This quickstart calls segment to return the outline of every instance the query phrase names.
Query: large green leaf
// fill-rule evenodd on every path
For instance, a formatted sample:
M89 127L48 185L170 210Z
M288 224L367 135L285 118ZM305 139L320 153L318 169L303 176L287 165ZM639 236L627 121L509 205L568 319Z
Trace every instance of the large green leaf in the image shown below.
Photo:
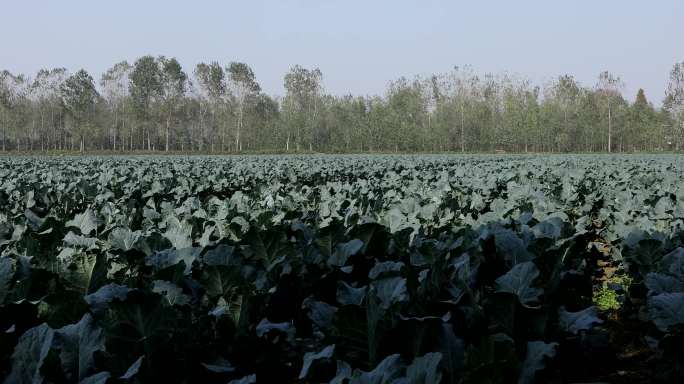
M367 276L371 279L376 279L381 276L390 275L396 275L404 267L404 263L402 262L384 261L386 262L377 262L369 272Z
M82 291L77 291L69 289L62 289L51 293L43 297L38 304L38 314L40 318L48 323L51 327L55 328L78 322L88 310L88 306L84 299Z
M68 255L63 251L59 256L62 262L60 274L69 283L71 287L81 292L85 295L91 293L104 284L107 273L107 263L104 255L91 253L81 252L76 250Z
M76 214L73 219L66 222L65 225L67 227L74 227L79 228L81 234L87 236L89 235L98 228L98 220L96 215L94 211L88 208L84 213Z
M515 232L507 229L497 229L492 232L497 251L501 255L507 260L514 264L528 262L533 259L533 255L528 251L524 242Z
M176 305L181 306L189 304L191 299L189 295L184 294L182 288L170 282L162 280L154 280L153 283L152 292L160 294L164 297L164 303L167 305L172 306Z
M276 331L286 334L289 339L293 338L295 334L295 329L291 324L287 322L275 323L270 322L267 318L263 318L260 322L255 329L257 337L263 337L269 333L269 332Z
M370 292L379 298L381 307L386 310L396 303L403 302L408 299L407 290L406 279L401 277L390 277L374 281L371 285Z
M536 307L540 296L543 292L542 288L533 287L533 282L539 275L539 270L533 262L523 262L516 265L504 275L496 279L496 292L505 292L513 294L517 296L519 301L523 306L531 308Z
M257 382L256 375L257 374L253 374L245 376L239 379L232 380L227 384L253 384Z
M529 341L527 344L527 348L525 357L518 380L518 384L535 384L535 376L537 372L544 369L546 365L546 360L554 357L556 353L556 348L558 347L558 343L546 343L542 341Z
M80 381L79 384L106 384L109 379L112 375L108 372L104 371L105 372L100 372L86 378Z
M211 297L221 296L228 297L237 292L243 287L245 283L239 267L218 265L219 266L205 266L199 279L207 293Z
M4 302L6 297L8 296L10 287L14 276L15 270L15 262L12 258L0 256L0 305Z
M63 240L65 244L69 246L74 247L82 248L88 250L97 249L97 238L88 237L80 235L77 235L70 231L65 236Z
M98 326L90 315L86 314L78 323L66 326L57 330L56 329L54 346L60 350L60 357L61 363L67 378L71 381L76 382L80 382L95 372L95 353L104 350L104 337L102 329Z
M404 366L401 362L399 353L389 356L384 359L370 372L365 372L359 371L354 373L354 378L350 381L355 384L389 384L394 382L403 376Z
M120 379L125 380L129 380L133 378L138 374L143 362L145 355L143 355L138 358L126 371L121 377L120 375Z
M298 378L301 380L306 377L311 366L316 360L329 359L333 356L335 345L331 345L324 348L320 351L316 353L312 352L308 352L304 354L303 361L303 365Z
M441 383L442 376L438 369L438 366L442 358L442 354L438 352L430 352L421 357L416 357L406 370L406 375L409 383L414 384L422 384Z
M358 239L354 239L348 242L338 244L332 254L328 260L328 264L332 266L336 266L340 267L345 265L348 258L356 254L364 245L362 241Z
M151 266L156 271L158 271L178 264L182 261L184 264L184 270L185 274L190 274L194 262L198 257L201 251L199 248L185 248L181 249L169 249L156 252L151 255L146 257L145 260L146 265Z
M186 221L180 222L174 218L167 223L167 229L163 236L170 241L173 247L178 250L189 248L193 246L192 237L192 225Z
M121 354L119 358L129 357L131 353L152 351L156 348L161 348L170 338L176 322L176 316L172 309L163 304L160 296L155 294L136 291L130 291L124 301L113 301L109 303L109 307L104 318L103 326L107 340L106 345L108 351L115 354Z
M367 286L355 288L349 285L343 281L338 281L337 286L336 298L338 302L343 305L361 305L366 295L367 290Z
M11 359L12 363L11 371L5 380L6 383L43 383L43 376L41 372L41 368L53 344L54 332L47 324L42 324L28 330L20 337Z
M603 322L598 316L598 312L596 307L592 306L580 311L573 312L566 311L564 307L559 308L559 326L561 330L574 334L577 334L579 331L591 329L595 324L599 324Z
M287 254L287 241L284 235L285 233L272 231L269 233L264 233L253 228L244 236L244 238L246 245L241 248L246 257L250 258L254 258L261 261L267 268L280 256Z
M561 237L562 224L562 220L557 217L553 217L546 220L540 222L535 225L531 228L534 235L538 238L547 238L551 239L556 240Z
M35 232L41 230L46 221L46 219L40 217L30 209L26 209L24 212L24 215L30 228Z
M117 299L123 301L131 290L131 289L125 286L114 283L110 283L101 287L96 291L84 297L85 301L90 305L91 309L94 313L100 313L104 311L108 308L108 304L113 300Z
M666 332L677 326L684 324L684 292L678 292L676 293L664 293L649 297L647 302L648 314L651 320L661 331Z
M118 227L111 231L109 237L109 241L113 249L118 249L122 251L127 251L132 250L135 246L141 235L140 231L132 231L127 228L122 228Z
M234 372L235 368L230 362L223 358L219 357L211 364L201 363L208 371L216 373L227 373Z
M663 293L675 293L684 291L684 280L674 276L658 273L648 273L644 279L644 283L650 292L651 295L655 295Z
M239 265L241 260L235 255L235 247L224 244L221 244L216 247L207 251L202 257L203 262L207 265L212 266L222 266Z
M334 317L337 310L337 308L327 303L315 300L312 295L304 300L301 307L308 310L308 316L315 325L321 329L328 330L333 326Z

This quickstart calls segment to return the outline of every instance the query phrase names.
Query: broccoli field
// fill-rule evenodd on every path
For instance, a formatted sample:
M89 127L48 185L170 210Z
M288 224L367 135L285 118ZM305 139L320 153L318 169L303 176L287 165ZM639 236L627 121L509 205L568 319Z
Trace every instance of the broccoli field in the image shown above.
M0 157L0 380L9 383L468 383L679 382L684 373L684 157L672 155L529 155L303 155L289 156Z

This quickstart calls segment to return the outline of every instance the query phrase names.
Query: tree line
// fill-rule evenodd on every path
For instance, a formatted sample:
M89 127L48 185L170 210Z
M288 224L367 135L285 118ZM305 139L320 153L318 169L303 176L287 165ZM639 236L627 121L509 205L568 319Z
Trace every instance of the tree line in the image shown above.
M213 153L266 151L271 152L360 152L393 151L401 152L440 151L577 152L678 151L684 149L684 62L675 64L671 71L662 107L655 108L640 88L633 103L623 97L624 82L611 72L602 72L594 85L582 85L572 75L563 75L541 86L532 84L527 78L509 74L477 74L471 66L457 67L448 72L425 77L403 78L390 82L383 96L336 96L324 92L322 71L294 65L284 77L285 96L276 98L263 92L252 69L245 63L200 63L189 73L175 58L143 56L131 64L126 61L116 63L96 80L84 69L71 74L64 68L42 69L33 77L0 71L0 122L2 151L106 150L119 151L176 151Z

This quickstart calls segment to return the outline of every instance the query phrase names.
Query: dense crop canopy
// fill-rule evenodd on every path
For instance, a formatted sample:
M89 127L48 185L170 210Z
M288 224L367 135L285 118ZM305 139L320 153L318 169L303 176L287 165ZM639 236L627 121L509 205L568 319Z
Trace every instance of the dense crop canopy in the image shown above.
M606 369L620 364L615 358L595 359L616 353L610 316L628 319L639 329L639 338L654 357L644 369L650 381L680 380L684 374L684 362L678 352L684 337L684 161L681 157L523 156L443 156L298 156L82 158L3 158L0 162L0 374L9 383L201 382L214 383L334 382L339 383L524 383L610 379ZM603 284L620 307L609 314L595 299Z

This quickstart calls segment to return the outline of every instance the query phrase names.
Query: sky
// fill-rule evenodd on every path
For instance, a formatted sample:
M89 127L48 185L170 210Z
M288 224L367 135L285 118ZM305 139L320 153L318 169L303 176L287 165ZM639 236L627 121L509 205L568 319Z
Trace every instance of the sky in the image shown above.
M649 100L658 106L663 98L669 72L675 62L684 61L684 1L580 0L569 1L537 0L498 1L376 0L254 0L247 1L102 0L0 0L0 68L33 76L40 68L65 67L72 71L84 68L96 77L118 61L135 59L146 54L176 57L189 73L198 62L218 61L225 64L241 60L251 65L265 92L275 95L283 95L283 75L295 64L322 69L325 91L338 95L349 94L368 95L383 94L389 82L400 77L447 72L455 66L471 65L479 73L504 71L526 77L539 86L562 74L572 74L582 85L593 86L600 72L608 69L625 81L624 95L632 100L638 88L643 88Z

